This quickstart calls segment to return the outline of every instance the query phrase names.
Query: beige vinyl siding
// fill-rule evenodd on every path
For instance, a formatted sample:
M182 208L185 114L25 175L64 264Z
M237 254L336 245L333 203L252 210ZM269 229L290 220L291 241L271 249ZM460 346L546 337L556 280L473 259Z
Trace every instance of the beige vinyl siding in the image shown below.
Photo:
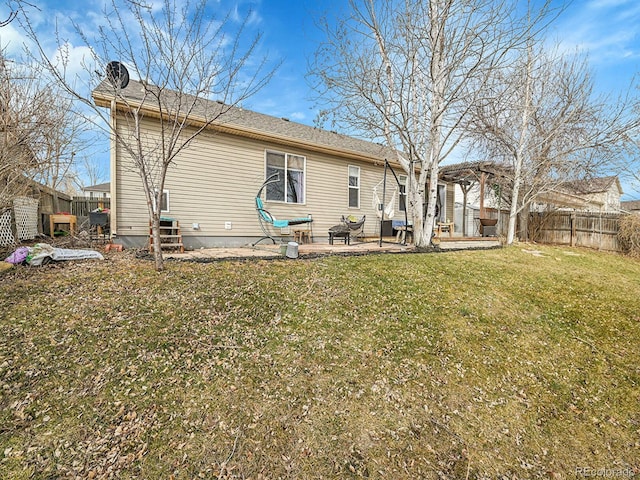
M181 153L167 173L165 187L170 193L170 211L165 215L179 220L183 236L195 235L216 236L245 236L256 235L257 222L254 206L255 193L264 179L263 150L238 138L205 132ZM120 209L119 234L141 235L148 231L147 209L138 175L121 169L119 205ZM232 230L224 230L225 222L232 221ZM193 230L192 223L199 223L200 230ZM149 131L158 125L154 122L150 122Z
M372 189L383 178L383 168L363 162L349 162L345 160L315 154L314 157L307 157L307 200L309 213L313 214L314 221L313 225L314 235L326 238L328 229L332 226L338 224L343 215L353 215L359 217L366 214L365 235L374 235L378 228L377 217L372 204ZM349 208L348 175L348 165L360 166L360 208Z
M289 204L265 201L265 208L278 218L294 218L312 215L314 220L311 226L316 241L326 240L328 229L339 222L342 215L366 216L365 230L366 236L376 236L379 231L378 217L372 203L374 186L383 179L383 166L339 158L302 149L294 149L273 143L252 140L220 133L205 132L181 153L167 175L165 187L170 193L170 211L162 215L179 220L183 236L228 237L258 237L262 235L254 208L254 197L265 178L265 151L268 150L304 156L306 160L305 180L306 190L304 204ZM124 162L121 147L118 151L117 174L117 235L148 236L148 209L137 172ZM349 165L360 167L360 208L349 208L348 185ZM446 218L454 218L454 196L452 185L446 185ZM158 122L145 119L145 127L149 133L158 131ZM388 174L388 196L396 191L393 176ZM404 219L397 210L399 204L396 196L396 219ZM231 222L232 230L225 230L225 222ZM192 228L194 222L200 226L199 231Z
M446 186L446 203L445 207L446 215L446 219L453 221L455 217L454 213L455 209L455 192L454 185L447 183Z
M170 193L170 212L165 215L179 220L183 236L223 236L256 237L261 235L254 205L254 197L264 180L265 172L265 151L270 150L299 155L306 157L305 184L306 182L305 204L285 204L278 202L265 202L265 208L278 218L294 218L313 214L313 235L320 240L326 237L328 228L338 223L342 214L367 215L365 230L368 235L374 235L377 230L377 218L372 205L372 187L382 179L383 167L367 163L333 157L302 149L294 149L276 144L219 133L204 132L183 151L168 172L164 186ZM148 211L138 174L124 158L123 153L119 148L117 167L117 235L148 235ZM348 208L348 165L360 166L361 176L360 209ZM159 125L156 120L143 120L146 131L157 134ZM232 230L225 230L225 222L232 222ZM199 231L192 228L192 223L199 223ZM126 126L125 122L119 122L119 128Z

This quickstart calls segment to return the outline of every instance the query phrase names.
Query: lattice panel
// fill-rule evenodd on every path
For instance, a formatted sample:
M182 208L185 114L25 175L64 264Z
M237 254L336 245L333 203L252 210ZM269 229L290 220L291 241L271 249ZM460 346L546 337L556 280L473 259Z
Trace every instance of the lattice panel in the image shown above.
M12 211L8 210L0 215L0 246L9 246L15 244L15 239L12 232L11 223L11 212Z
M17 236L19 240L27 240L34 239L38 234L38 199L35 199L27 197L16 197L14 200L14 208L15 220L17 232Z

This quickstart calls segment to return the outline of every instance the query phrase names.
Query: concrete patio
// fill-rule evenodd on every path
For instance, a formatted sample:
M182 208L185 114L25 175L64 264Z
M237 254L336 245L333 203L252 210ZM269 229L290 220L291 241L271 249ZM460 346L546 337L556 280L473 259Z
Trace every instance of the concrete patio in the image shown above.
M339 243L330 244L326 243L298 244L298 253L300 258L308 258L329 255L360 255L386 253L408 253L415 252L415 247L411 244L404 245L395 242L395 238L389 237L380 245L378 239L369 238L361 242L353 242L350 246ZM165 259L202 261L230 259L269 258L283 258L280 245L272 245L264 243L254 246L248 245L243 247L229 248L224 247L193 250L182 253L170 251L164 253ZM490 237L463 238L454 236L433 240L439 251L465 250L495 248L500 247L501 243L498 238Z

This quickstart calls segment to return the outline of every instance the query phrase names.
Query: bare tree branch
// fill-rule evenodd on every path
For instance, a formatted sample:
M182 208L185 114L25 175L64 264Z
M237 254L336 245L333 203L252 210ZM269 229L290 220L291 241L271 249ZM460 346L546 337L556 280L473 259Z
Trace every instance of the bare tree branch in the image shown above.
M570 55L550 50L540 43L532 40L525 51L514 57L510 66L495 72L487 83L483 100L474 105L465 127L480 155L502 160L513 174L508 176L504 191L509 191L510 214L507 238L508 245L514 241L517 215L528 210L531 204L562 187L567 181L591 174L604 166L613 165L627 147L640 123L633 111L634 102L628 97L616 101L606 96L595 96L592 81L585 55Z
M395 2L391 0L369 0L362 2L350 0L350 15L331 21L326 19L321 22L326 38L317 50L310 77L323 109L320 118L330 118L350 132L355 131L375 141L383 141L398 152L397 161L408 175L407 204L413 222L416 246L429 247L434 224L439 166L465 138L463 124L472 107L478 100L491 72L507 64L513 51L523 48L529 38L544 29L552 15L546 3L531 22L514 14L517 10L516 3L488 0L439 0Z
M0 208L10 205L15 196L23 195L29 180L34 180L58 190L72 174L74 166L74 151L82 148L81 138L84 132L84 125L70 114L69 99L61 92L59 87L31 65L23 65L6 59L4 52L0 53Z
M85 108L76 111L113 138L124 155L118 160L125 162L139 174L148 205L148 212L154 238L156 269L163 270L159 231L162 193L167 172L196 138L214 123L222 121L233 106L238 106L265 86L272 77L279 64L274 64L266 57L257 57L261 34L250 38L248 31L250 11L239 24L229 13L218 19L212 17L210 4L205 0L186 1L162 0L160 9L150 7L146 2L128 0L123 3L113 0L103 10L104 24L95 32L85 30L79 23L73 26L90 53L83 65L84 74L91 84L89 89L80 89L80 79L69 77L69 44L59 37L56 56L48 55L40 41L25 9L21 10L20 22L37 46L37 59L76 101ZM115 58L126 66L133 80L128 90L98 77L94 73ZM145 121L147 111L155 111L161 121L158 135L149 133ZM108 113L94 103L90 91L96 89L101 95L114 100ZM220 100L219 108L204 108L207 100ZM115 128L111 115L117 115L119 128ZM131 93L135 85L136 92L134 102Z

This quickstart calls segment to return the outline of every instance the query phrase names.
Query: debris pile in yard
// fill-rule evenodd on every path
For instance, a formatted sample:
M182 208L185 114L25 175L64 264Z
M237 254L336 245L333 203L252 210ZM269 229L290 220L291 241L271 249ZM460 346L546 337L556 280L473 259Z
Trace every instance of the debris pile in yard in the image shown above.
M12 264L19 264L26 263L32 266L39 266L54 261L82 260L87 259L94 259L103 260L104 258L99 252L92 250L84 250L56 248L44 243L38 243L31 247L19 247L10 255L4 261Z

